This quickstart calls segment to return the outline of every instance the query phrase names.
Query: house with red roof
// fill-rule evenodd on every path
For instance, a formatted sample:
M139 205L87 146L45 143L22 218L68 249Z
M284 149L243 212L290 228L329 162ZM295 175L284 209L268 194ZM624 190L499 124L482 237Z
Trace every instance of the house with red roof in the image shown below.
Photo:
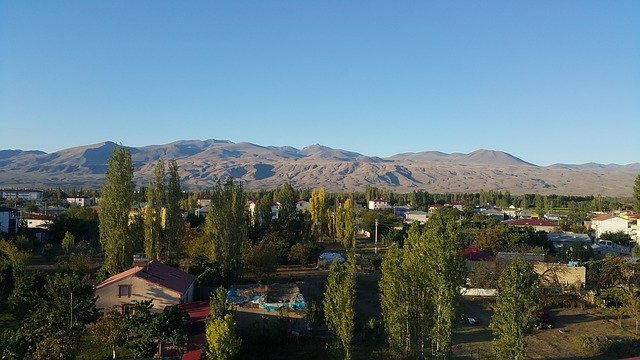
M143 259L138 259L132 268L106 279L95 287L95 292L97 297L96 306L102 309L114 307L123 314L128 314L134 301L153 300L152 312L160 312L167 306L192 302L194 297L195 276L157 261L150 261Z

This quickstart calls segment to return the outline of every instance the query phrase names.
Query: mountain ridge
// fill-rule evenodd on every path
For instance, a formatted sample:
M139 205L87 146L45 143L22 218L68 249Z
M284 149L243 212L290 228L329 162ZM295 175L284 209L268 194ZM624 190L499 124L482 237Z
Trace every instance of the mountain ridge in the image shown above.
M165 144L134 147L126 146L131 152L135 169L134 180L138 185L145 185L152 174L155 161L160 158L175 159L180 169L183 185L187 188L198 189L212 186L217 180L232 177L242 180L248 189L273 188L287 181L299 187L324 187L331 191L360 190L368 185L389 188L402 192L422 189L433 192L475 192L481 190L507 190L515 194L536 192L545 194L630 196L634 177L640 170L640 163L625 164L556 164L541 167L503 151L480 149L467 154L430 151L401 153L386 157L369 156L356 152L315 144L298 149L290 146L264 146L246 142L233 142L226 140L207 139L203 140L179 140ZM0 186L16 186L67 187L72 186L101 187L108 159L117 143L110 141L73 147L50 153L34 150L0 150Z

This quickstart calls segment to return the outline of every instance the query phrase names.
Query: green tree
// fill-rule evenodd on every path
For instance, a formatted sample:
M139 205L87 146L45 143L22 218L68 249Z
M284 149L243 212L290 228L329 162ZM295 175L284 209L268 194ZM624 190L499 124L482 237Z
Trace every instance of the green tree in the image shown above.
M163 250L164 246L163 213L166 209L165 178L165 165L164 160L159 159L156 164L154 176L149 183L146 194L146 203L143 220L144 226L144 243L145 253L147 257L158 260L163 259L162 255L166 253Z
M75 245L75 237L71 232L67 231L64 238L63 239L61 244L64 250L68 253L72 250Z
M633 190L634 208L637 213L640 213L640 174L638 174L635 180Z
M539 296L538 277L534 272L532 266L523 259L518 258L506 267L499 279L498 286L498 295L491 320L490 327L495 337L493 345L497 359L526 359L526 343L525 338L535 320Z
M408 352L410 347L409 340L409 322L407 297L408 293L407 285L402 264L403 260L402 254L398 248L397 244L392 244L384 255L381 267L382 274L379 284L381 299L382 312L385 329L390 347L394 350Z
M116 146L108 162L108 167L106 175L106 179L101 191L100 208L100 241L105 254L105 259L103 263L103 270L105 274L110 275L120 272L130 267L135 250L133 240L130 236L129 225L129 215L133 201L134 185L132 181L133 173L133 166L129 150L121 146Z
M226 300L227 289L220 285L215 292L210 293L210 317L215 318L221 318L228 314L229 312Z
M355 214L352 197L350 197L345 200L343 207L344 212L343 219L343 232L345 239L345 244L348 244L348 246L355 246Z
M113 308L106 310L104 314L92 329L92 332L97 341L102 344L108 344L111 346L113 359L116 359L116 348L125 344L127 339L127 325L126 318Z
M309 201L309 210L311 214L312 224L312 229L314 233L319 238L317 239L322 239L323 228L326 224L325 218L326 214L325 197L325 191L323 187L319 189L314 189L312 192L311 197Z
M235 359L241 348L241 339L235 335L234 324L232 315L227 314L222 317L211 317L207 319L205 336L206 338L207 347L205 355L208 360L222 360Z
M326 286L323 303L326 323L329 329L336 338L335 344L338 351L342 354L343 358L349 360L352 356L352 340L354 328L355 276L355 254L351 251L348 255L348 259L343 264L336 260L331 264Z
M429 220L425 226L424 236L426 237L425 244L427 278L429 283L430 298L433 304L433 327L431 331L432 354L436 359L450 357L454 318L459 298L459 289L465 284L465 268L461 256L461 244L458 237L459 229L455 221L442 216L437 211Z
M168 181L166 189L166 203L165 226L165 237L166 243L163 249L163 258L170 263L174 263L178 260L177 255L181 249L182 242L185 232L185 225L180 208L180 201L182 197L182 192L180 182L180 178L177 164L175 160L170 160L168 168Z
M246 241L247 235L247 226L244 211L245 199L242 184L229 179L222 186L219 182L212 192L212 199L205 223L205 235L209 242L209 258L219 264L226 285L231 284L239 274L241 263L241 250Z

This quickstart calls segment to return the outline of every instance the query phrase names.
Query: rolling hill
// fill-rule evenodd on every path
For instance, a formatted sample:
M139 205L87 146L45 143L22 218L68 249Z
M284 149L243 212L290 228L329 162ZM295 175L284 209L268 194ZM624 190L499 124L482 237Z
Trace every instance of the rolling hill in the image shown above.
M556 164L544 167L535 165L505 152L481 149L468 154L431 151L398 154L387 158L368 156L351 151L335 149L317 144L300 149L288 146L262 146L250 143L210 140L183 140L161 145L129 147L135 168L134 179L137 185L145 185L152 173L155 162L158 158L175 159L179 166L183 187L193 189L209 188L219 179L230 177L241 179L249 189L274 188L287 181L298 187L324 187L331 191L359 190L368 185L393 189L399 193L421 189L433 192L476 192L480 190L507 190L514 194L529 193L578 195L631 196L634 178L640 171L640 163L623 165L613 164ZM107 142L70 148L51 153L34 150L0 150L0 187L101 187L109 156L116 144Z

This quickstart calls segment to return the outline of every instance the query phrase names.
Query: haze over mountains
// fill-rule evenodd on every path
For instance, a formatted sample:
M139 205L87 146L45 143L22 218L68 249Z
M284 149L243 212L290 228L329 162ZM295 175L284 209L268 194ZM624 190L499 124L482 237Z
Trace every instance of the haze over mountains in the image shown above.
M543 167L532 164L502 151L478 150L468 154L458 153L449 154L433 151L399 154L386 158L367 156L351 151L331 148L317 144L300 149L290 147L262 146L244 142L234 143L227 140L184 140L162 145L153 145L141 147L129 147L135 167L134 180L137 185L146 185L158 158L175 159L179 166L183 187L193 189L209 188L219 179L230 177L243 180L247 189L274 188L286 181L297 187L324 187L330 191L361 190L367 185L393 189L399 193L422 189L431 192L476 192L482 189L508 191L514 194L530 193L578 195L631 196L634 178L640 171L640 163L624 165L591 163L578 165L558 164ZM116 145L113 141L61 150L50 154L40 151L0 150L0 187L101 187L109 156Z

